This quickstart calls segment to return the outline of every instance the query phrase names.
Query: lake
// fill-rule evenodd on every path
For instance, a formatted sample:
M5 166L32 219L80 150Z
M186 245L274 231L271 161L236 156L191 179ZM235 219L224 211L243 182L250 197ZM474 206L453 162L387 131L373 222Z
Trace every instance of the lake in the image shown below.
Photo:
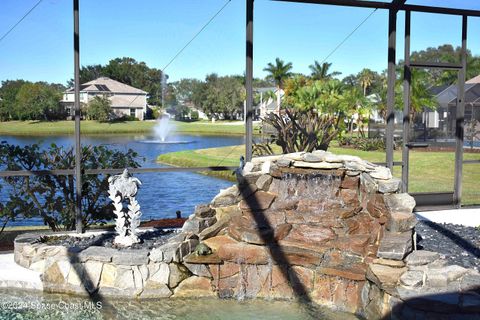
M217 194L220 189L230 186L232 182L202 175L197 173L183 172L171 172L167 173L154 173L134 174L141 180L142 185L137 196L143 214L142 220L166 218L174 218L177 210L182 211L182 216L186 217L193 212L195 205L208 202ZM146 159L140 163L142 167L162 167L154 161L159 154L185 150L209 148L233 145L244 144L244 136L213 136L191 135L170 135L166 141L179 141L188 143L168 143L164 144L152 143L145 143L154 140L153 136L139 134L135 135L82 136L82 145L103 145L123 151L133 149ZM0 141L7 141L8 143L22 146L37 143L44 147L48 147L52 143L62 146L69 147L74 145L74 140L73 136L0 136ZM8 223L9 226L28 225L43 225L42 219L37 218L23 219ZM1 194L0 200L5 200L5 194Z

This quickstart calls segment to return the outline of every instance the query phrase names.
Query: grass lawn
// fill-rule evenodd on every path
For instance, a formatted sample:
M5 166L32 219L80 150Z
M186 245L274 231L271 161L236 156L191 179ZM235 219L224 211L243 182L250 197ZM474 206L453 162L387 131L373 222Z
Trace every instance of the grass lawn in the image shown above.
M49 135L74 134L74 121L54 121L50 122L34 121L11 121L7 122L0 122L0 135ZM208 121L187 122L171 121L174 127L174 131L178 133L224 135L244 135L244 126L242 122L217 121L215 124ZM113 123L102 123L95 121L81 121L81 130L82 134L117 134L140 133L150 133L156 121L132 121ZM258 132L258 128L255 128L254 132Z
M430 152L414 151L410 153L410 183L409 192L428 192L453 191L454 171L454 152ZM163 163L186 167L215 166L223 165L230 166L237 166L239 162L239 157L244 154L245 145L184 151L165 154L159 156L158 161ZM466 205L471 204L480 204L480 164L465 164L463 175L463 188L462 203ZM356 155L366 160L373 162L385 162L385 154L381 151L363 151L352 149L333 146L328 150L337 154L343 154ZM234 181L234 176L229 172L209 172L205 174L228 179ZM464 160L480 160L480 153L464 153ZM401 177L401 167L397 166L393 171L394 176ZM401 161L401 151L395 151L394 158L395 161Z

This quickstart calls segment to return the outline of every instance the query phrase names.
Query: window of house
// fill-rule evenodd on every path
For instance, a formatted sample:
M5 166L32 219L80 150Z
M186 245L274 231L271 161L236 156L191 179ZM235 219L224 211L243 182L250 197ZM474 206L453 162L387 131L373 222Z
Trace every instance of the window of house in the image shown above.
M135 117L136 116L136 112L135 108L131 108L130 111L130 115L131 117Z

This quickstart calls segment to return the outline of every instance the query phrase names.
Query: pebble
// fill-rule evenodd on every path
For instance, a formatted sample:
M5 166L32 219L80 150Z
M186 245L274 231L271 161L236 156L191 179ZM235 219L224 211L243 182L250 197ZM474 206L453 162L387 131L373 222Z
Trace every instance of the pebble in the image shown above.
M417 236L418 249L434 251L445 257L448 265L459 265L467 268L480 269L480 231L478 228L452 224L435 223L428 221L419 221L415 228Z
M94 235L87 237L63 236L48 236L48 245L61 245L71 247L75 246L84 249L90 246L100 246L119 249L121 250L126 248L114 245L113 243L116 233L111 233L107 234ZM159 229L159 230L148 231L139 233L136 234L140 238L141 242L128 247L128 249L151 249L156 246L166 243L169 239L177 234L174 230L167 230L167 231Z

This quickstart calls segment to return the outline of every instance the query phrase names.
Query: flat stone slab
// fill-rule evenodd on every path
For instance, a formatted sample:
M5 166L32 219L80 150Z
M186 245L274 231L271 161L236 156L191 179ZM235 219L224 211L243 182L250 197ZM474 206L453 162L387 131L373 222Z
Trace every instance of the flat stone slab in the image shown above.
M377 166L373 171L369 173L371 177L380 180L387 180L392 179L392 175L390 169L386 167L378 166Z
M386 226L388 231L397 232L405 232L410 230L414 228L418 221L417 221L416 217L413 213L401 212L392 212L389 217Z
M397 233L391 233L387 232L382 239L377 253L377 258L382 258L396 260L402 260L412 249L412 236L411 232Z
M400 268L405 266L405 264L403 261L399 260L395 260L380 258L376 258L378 259L374 259L372 262L376 264L380 264L385 265L391 267L395 267Z
M259 191L249 196L246 200L242 200L239 205L240 209L245 210L263 210L268 209L275 198L274 194L262 191Z
M393 179L383 180L378 180L378 191L381 193L393 193L399 190L401 182L401 180L397 178L391 178Z
M430 263L440 258L440 255L436 252L429 251L423 250L416 250L406 257L405 262L406 262L408 266L414 266L425 265Z
M123 265L138 265L147 264L149 259L148 257L149 251L147 250L124 250L122 251L117 251L113 257L112 256L112 261L114 264Z
M407 267L400 268L385 266L386 265L374 264L373 263L368 266L366 274L367 279L373 282L382 289L387 290L392 289L396 287L399 280L403 273L407 271Z
M424 272L420 271L406 271L400 278L400 283L403 285L416 288L419 287L423 286L424 276Z
M184 262L186 262L190 264L219 264L223 263L222 259L218 257L217 253L213 253L209 255L197 255L196 253L192 253L184 257Z
M84 262L90 260L105 262L110 262L112 261L112 257L115 255L118 250L112 249L114 248L109 248L97 246L93 246L87 248L79 253L78 256L80 262Z
M298 168L302 168L323 169L335 169L342 168L343 164L340 162L324 162L326 161L318 162L311 162L299 161L295 161L293 164L294 167Z
M40 272L38 272L22 267L15 263L13 253L6 254L0 254L0 288L17 288L22 289L43 290L43 286L42 282L40 278Z
M387 207L391 213L412 213L416 203L413 197L406 193L399 194L389 194L384 196L385 203Z

